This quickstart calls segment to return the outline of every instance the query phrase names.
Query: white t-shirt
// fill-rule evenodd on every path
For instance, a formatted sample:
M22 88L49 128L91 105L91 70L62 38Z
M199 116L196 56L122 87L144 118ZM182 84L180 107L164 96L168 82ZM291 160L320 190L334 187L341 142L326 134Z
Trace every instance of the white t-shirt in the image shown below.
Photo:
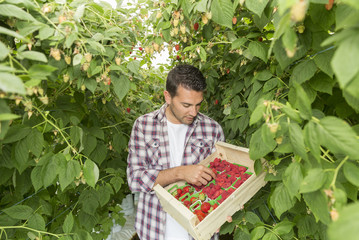
M173 124L167 120L168 132L169 139L170 155L170 168L176 167L181 165L183 156L185 139L188 127L188 125L184 124ZM189 235L187 231L174 219L167 213L166 220L166 227L165 240L190 240Z

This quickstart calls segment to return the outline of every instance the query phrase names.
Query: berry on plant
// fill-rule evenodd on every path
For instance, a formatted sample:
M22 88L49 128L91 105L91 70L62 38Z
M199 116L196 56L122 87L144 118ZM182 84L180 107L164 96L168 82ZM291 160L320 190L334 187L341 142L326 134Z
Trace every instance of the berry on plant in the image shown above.
M196 22L194 25L194 30L197 31L199 27L199 24Z

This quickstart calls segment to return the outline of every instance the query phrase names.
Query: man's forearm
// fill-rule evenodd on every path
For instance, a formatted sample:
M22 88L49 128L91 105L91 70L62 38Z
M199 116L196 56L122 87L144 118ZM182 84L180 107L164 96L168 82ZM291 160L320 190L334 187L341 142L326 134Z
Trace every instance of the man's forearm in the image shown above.
M178 181L183 180L183 176L181 176L181 168L183 168L183 166L178 166L180 167L176 167L167 169L160 171L155 182L153 186L155 186L158 184L159 184L163 187L164 187L170 184Z

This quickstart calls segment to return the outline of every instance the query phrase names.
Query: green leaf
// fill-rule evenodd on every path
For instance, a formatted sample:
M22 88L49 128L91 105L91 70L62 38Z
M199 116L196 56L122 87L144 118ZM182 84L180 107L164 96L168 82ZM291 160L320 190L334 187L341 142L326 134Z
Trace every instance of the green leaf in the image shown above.
M76 54L73 58L73 66L75 66L79 64L81 64L81 63L83 59L83 55L79 53L80 54Z
M66 217L64 222L62 228L65 234L66 233L71 233L71 232L73 228L74 223L74 219L71 211Z
M66 165L65 170L59 172L59 182L62 190L63 192L65 188L74 181L76 177L80 176L81 168L80 163L74 160L70 160L66 162Z
M252 136L250 142L249 154L251 159L255 160L263 157L272 151L275 147L275 141L270 143L273 145L263 144L262 137L262 129L263 127L267 127L266 125L262 125L262 127L255 132Z
M292 198L298 195L299 191L300 185L303 179L303 174L301 169L301 165L299 162L295 161L293 161L285 170L285 171L283 175L283 182L287 189L289 194Z
M359 186L359 168L355 163L349 162L348 161L344 163L343 170L345 178L351 183L356 186Z
M305 125L304 130L304 140L305 144L310 150L313 156L319 161L320 157L321 151L320 152L319 138L317 134L316 125L313 121L310 121Z
M29 74L30 78L40 80L47 80L47 77L51 75L54 71L55 71L59 69L50 65L33 64L29 69ZM28 86L26 87L32 87L27 83L29 82L28 80L25 84ZM40 82L42 81L37 81ZM36 85L38 85L37 83Z
M1 113L0 116L0 121L6 121L16 119L20 117L20 116L10 113Z
M79 198L79 202L82 206L82 210L86 213L91 215L95 215L96 211L96 210L99 206L99 200L101 196L98 195L98 191L97 193L94 189L88 189L83 191L82 191L80 196Z
M320 190L317 191L303 194L303 197L309 208L311 210L315 217L317 221L319 220L323 222L325 224L329 224L330 220L328 206L327 198L325 194Z
M336 81L323 72L318 72L309 82L310 86L315 90L319 92L322 92L327 93L331 95L332 94L332 90L334 86L336 83Z
M41 173L42 171L42 167L40 166L36 166L31 172L31 181L33 186L35 190L36 193L43 185L42 177Z
M213 0L211 6L212 20L220 25L232 29L233 6L233 5L231 0Z
M125 96L126 96L130 89L130 82L128 78L124 75L121 75L120 78L112 78L112 83L114 87L114 91L117 96L118 97L121 102ZM114 74L113 76L115 76Z
M94 162L89 159L87 159L84 165L83 171L84 173L84 177L88 185L89 185L94 188L97 181L98 181L99 175L99 170L97 166Z
M263 43L258 42L254 41L253 41L249 43L248 49L252 55L257 57L264 61L265 62L267 62L267 54L268 50L266 45Z
M34 212L32 208L26 205L16 205L9 208L2 210L4 212L9 216L12 218L21 220L25 220L30 218L33 212Z
M90 155L90 159L91 159L100 166L102 162L106 159L107 155L107 148L105 144L101 141L99 141L94 150Z
M274 233L270 232L269 232L267 233L266 233L262 239L263 240L277 240L278 239L276 235Z
M333 240L342 239L344 235L346 240L354 240L358 238L359 232L359 203L355 202L350 204L346 206L341 210L339 212L339 217L337 221L334 221L329 224L328 229L328 236L329 240Z
M14 17L22 20L26 20L34 22L37 22L37 20L30 14L26 12L20 8L14 5L8 4L1 4L0 13L0 15L10 17Z
M78 22L79 22L82 17L83 17L85 9L86 4L83 4L79 6L76 9L76 11L74 15L74 20Z
M84 83L87 89L89 90L94 94L97 87L97 81L95 79L91 78L85 78Z
M294 153L298 155L303 159L308 160L306 150L305 148L303 135L301 127L296 123L290 123L289 126L289 131L291 144L293 148Z
M270 1L268 0L246 0L245 3L246 7L251 11L258 15L259 16L261 16L263 11L268 3Z
M345 87L356 74L358 73L359 69L357 66L359 65L359 45L357 44L359 41L359 34L347 38L341 42L338 48L335 52L332 60L331 65L337 78L341 88L346 88Z
M244 38L238 38L234 41L232 43L231 49L233 50L238 49L245 43L247 42L247 39L243 37Z
M317 225L315 221L315 219L313 215L303 215L305 216L300 216L296 224L296 226L298 229L298 236L301 238L305 238L314 234L317 230Z
M44 40L49 38L54 35L55 29L50 27L47 25L46 25L41 28L40 28L38 36L40 40Z
M286 102L286 105L283 105L281 109L290 119L295 121L299 123L301 122L301 119L299 115L298 111L297 111L294 109L292 107L289 102Z
M124 182L123 178L122 178L118 176L111 178L110 182L115 190L116 194L121 188L122 184L124 184Z
M273 75L272 74L269 70L264 70L259 72L255 75L255 79L259 80L260 81L266 81L270 79L270 77L271 79Z
M25 37L21 35L16 32L0 26L0 33L3 34L10 36L11 36L20 40L22 40L26 42L30 42L29 41L28 39L25 39Z
M286 49L293 51L294 51L297 45L298 38L296 34L296 33L293 28L287 28L284 33L282 39L283 45L285 48Z
M359 9L359 7L356 0L342 0L342 2L351 6L357 9L358 11Z
M46 187L53 183L61 169L60 167L62 162L66 161L66 160L65 156L61 153L57 153L57 154L52 156L45 164L42 169L42 173L41 173L43 180L43 186Z
M31 215L31 216L28 220L28 227L38 230L43 231L45 231L45 221L43 217L40 214L36 213L35 213Z
M321 188L325 182L326 181L326 177L325 173L322 169L316 168L312 168L314 169L309 169L308 173L303 180L300 185L300 192L303 193L313 192Z
M266 81L264 85L263 86L263 91L264 93L269 91L273 89L278 86L279 82L278 78L271 78L270 80Z
M28 141L27 145L29 146L29 150L37 157L41 157L39 156L41 155L44 143L44 138L42 133L35 128L34 128L26 138L27 142Z
M244 217L246 221L254 225L261 222L260 218L253 212L249 211L246 212Z
M294 223L287 220L284 220L280 222L274 226L273 231L277 234L279 235L288 234L292 229L295 224Z
M22 60L23 58L32 60L37 61L46 62L44 63L48 62L47 57L43 53L35 51L23 51L25 52L20 52L18 55Z
M105 206L110 200L111 199L111 195L115 193L114 192L110 184L108 183L105 184L107 185L103 185L99 187L98 192L100 197L99 202L101 207Z
M335 117L329 116L321 119L318 125L318 134L320 137L320 143L334 153L340 153L348 156L354 160L359 159L359 152L356 150L359 149L359 141L355 132L344 120Z
M28 143L26 140L27 139L23 139L16 143L15 152L15 165L19 172L21 173L26 169L29 156Z
M323 52L314 56L314 61L318 68L328 75L328 76L332 77L334 73L330 63L333 57L334 53L334 49L330 49L330 50Z
M280 218L281 215L286 211L292 208L294 205L296 201L293 197L291 197L287 189L283 183L279 183L274 190L270 198L270 203L274 210L277 217Z
M70 134L71 142L75 147L78 144L83 137L83 132L82 128L81 128L78 126L72 126L70 130Z
M93 135L87 134L85 135L84 135L82 143L83 143L84 150L83 151L86 156L89 156L96 147L97 143L97 139Z
M251 235L244 231L243 231L239 228L235 228L234 237L234 239L247 240L251 240Z
M0 72L0 89L4 91L5 92L9 92L16 93L24 95L26 94L26 91L23 83L21 79L18 77L14 75L8 73Z
M299 113L301 117L307 120L311 119L312 115L311 102L307 94L301 85L297 84L295 84L295 88L297 99L296 103L295 103L299 110Z
M250 123L250 126L256 123L262 119L265 112L266 107L263 103L263 101L259 101L258 104L255 109L251 115L249 125Z
M293 84L295 82L299 84L301 84L306 81L313 77L317 69L317 68L313 60L308 60L300 63L294 68L290 78L290 82Z
M257 226L259 227L255 227L251 232L251 240L256 240L262 238L265 233L265 230L263 226Z
M10 51L5 44L0 41L0 61L4 60L6 58Z
M140 62L136 60L134 60L130 61L127 65L128 70L129 70L135 74L136 75L137 75L140 73L138 72L140 68Z

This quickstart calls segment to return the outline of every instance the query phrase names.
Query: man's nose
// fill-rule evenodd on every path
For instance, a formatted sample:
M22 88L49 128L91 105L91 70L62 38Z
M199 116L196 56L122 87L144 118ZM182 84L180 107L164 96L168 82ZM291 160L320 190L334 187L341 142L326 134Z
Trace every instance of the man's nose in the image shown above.
M193 106L193 108L192 106L190 112L191 116L196 116L198 114L198 110L197 106Z

